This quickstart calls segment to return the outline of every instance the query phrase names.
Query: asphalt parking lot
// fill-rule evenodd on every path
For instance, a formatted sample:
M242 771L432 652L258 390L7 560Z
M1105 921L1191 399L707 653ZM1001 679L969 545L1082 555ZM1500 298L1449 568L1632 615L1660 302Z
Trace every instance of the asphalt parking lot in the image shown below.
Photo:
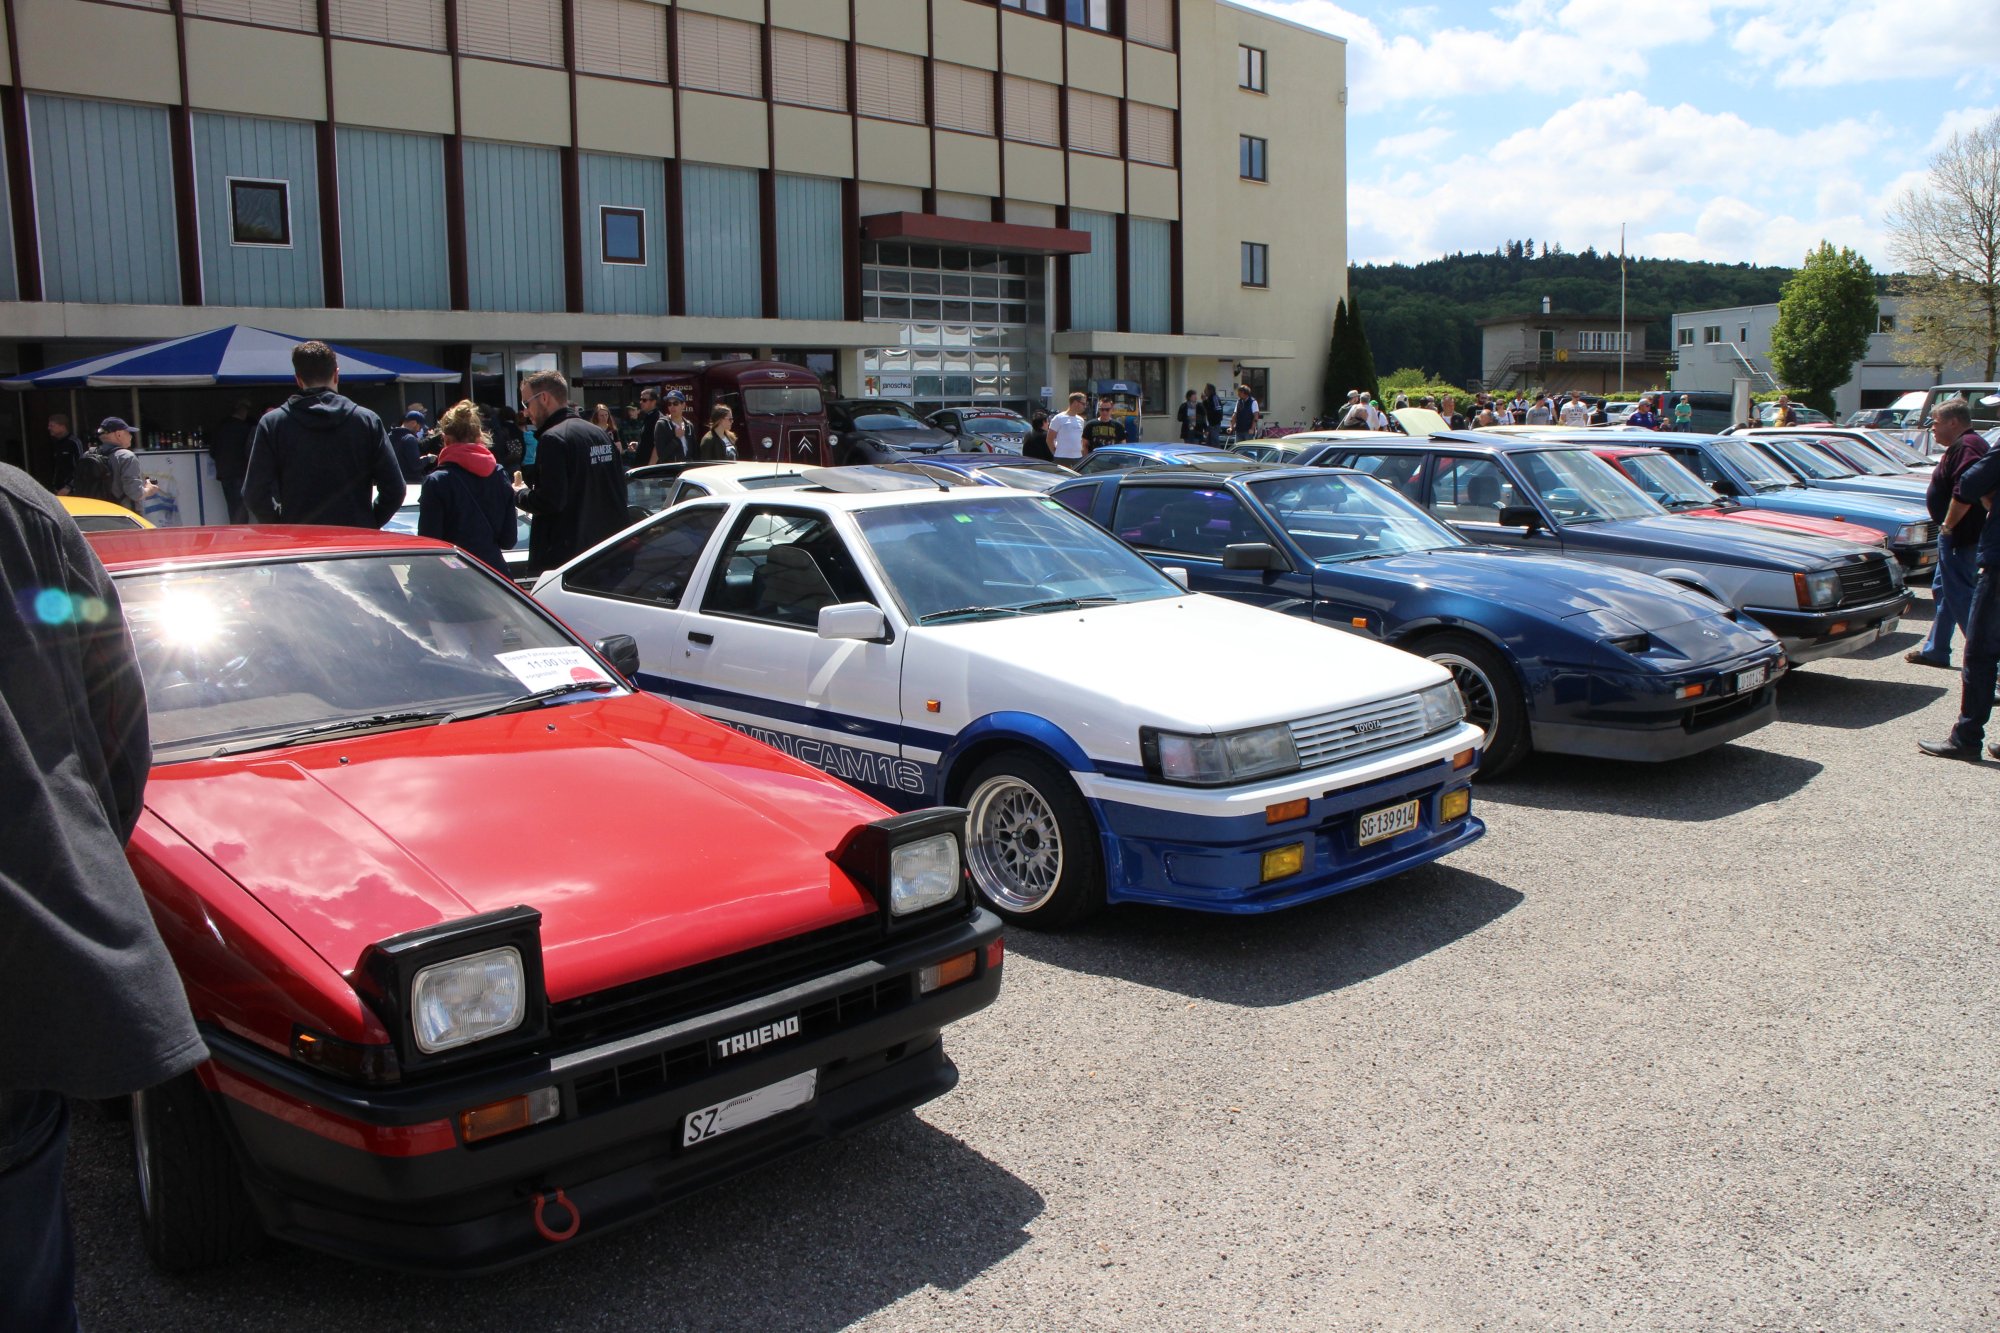
M1479 793L1489 837L1439 866L1302 910L1246 922L1127 909L1064 937L1011 934L1008 985L998 1005L952 1031L961 1089L909 1118L709 1192L642 1226L476 1282L413 1280L281 1248L235 1270L184 1281L154 1276L139 1248L125 1128L88 1109L77 1116L70 1172L85 1325L101 1329L949 1329L1970 1328L2000 1321L2000 904L2000 763L1974 767L1920 757L1913 742L1949 728L1957 678L1902 662L1929 610L1862 656L1809 667L1782 686L1783 722L1712 754L1664 768L1539 759Z

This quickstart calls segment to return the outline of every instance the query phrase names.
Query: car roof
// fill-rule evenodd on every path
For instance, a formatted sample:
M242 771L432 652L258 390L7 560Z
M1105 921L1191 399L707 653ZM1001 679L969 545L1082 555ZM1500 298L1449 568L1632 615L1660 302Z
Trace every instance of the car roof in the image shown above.
M784 461L732 462L718 462L700 469L699 479L727 482L746 477L782 475L802 475L817 465Z
M926 455L916 458L898 461L970 468L983 467L1038 466L1046 468L1051 465L1051 460L1028 457L1021 454L961 451Z
M103 564L110 570L141 568L163 564L253 561L260 558L293 559L307 555L341 555L417 550L452 551L450 544L418 536L347 527L288 525L235 525L212 527L173 527L93 533L87 537Z
M149 528L155 526L135 511L111 501L70 495L56 497L64 510L72 516L95 517L117 517L130 519L137 528Z
M1141 453L1162 458L1201 455L1233 456L1226 450L1206 445L1177 442L1121 442L1100 446L1092 452L1120 451L1130 453Z
M1470 445L1485 448L1495 452L1519 452L1535 449L1562 449L1587 450L1595 446L1547 434L1526 435L1506 434L1483 430L1470 430L1461 432L1449 432L1411 443L1424 447L1436 447L1442 445Z

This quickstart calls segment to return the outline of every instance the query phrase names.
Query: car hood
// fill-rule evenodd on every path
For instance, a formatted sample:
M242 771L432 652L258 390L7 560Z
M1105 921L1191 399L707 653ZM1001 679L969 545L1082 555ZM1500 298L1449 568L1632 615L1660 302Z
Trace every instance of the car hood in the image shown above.
M1782 490L1761 492L1753 499L1759 507L1787 513L1806 514L1871 525L1886 524L1892 529L1911 522L1928 521L1929 515L1922 502L1854 492L1841 493L1807 488L1787 488Z
M1752 523L1863 546L1880 547L1885 543L1884 534L1874 528L1833 517L1824 518L1765 509L1738 509L1702 508L1685 511L1688 517L1719 518Z
M1700 618L1730 623L1713 600L1646 574L1553 556L1484 547L1473 547L1320 566L1317 580L1331 585L1350 575L1442 589L1557 620L1583 614L1612 616L1631 627L1626 632L1659 631Z
M843 441L854 438L872 439L885 446L903 451L932 453L947 450L956 450L961 446L957 437L938 429L926 427L921 429L874 430L860 429L841 433Z
M1092 756L1138 765L1138 728L1143 725L1205 733L1286 721L1409 693L1450 679L1445 670L1420 657L1313 623L1199 593L1177 597L1021 617L923 627L910 631L904 680L925 682L927 692L975 700L972 716L1012 710L1044 716L1066 730Z
M547 992L559 1002L873 913L873 899L832 865L827 855L851 827L888 813L874 801L747 738L646 695L633 696L157 768L146 791L146 806L256 898L339 972L350 974L368 943L425 926L522 903L540 911Z
M1833 563L1840 550L1838 544L1805 535L1760 530L1751 525L1683 515L1657 515L1639 518L1569 526L1561 532L1565 546L1645 556L1665 561L1692 560L1774 569L1820 568Z
M1874 495L1921 504L1926 496L1927 479L1913 475L1903 476L1855 476L1813 481L1813 488L1834 492Z

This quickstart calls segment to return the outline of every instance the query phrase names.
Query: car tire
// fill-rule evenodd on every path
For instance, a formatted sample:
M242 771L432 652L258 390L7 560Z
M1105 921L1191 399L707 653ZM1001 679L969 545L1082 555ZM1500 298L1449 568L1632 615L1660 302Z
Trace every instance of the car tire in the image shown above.
M256 1250L265 1235L211 1096L192 1072L131 1096L134 1159L145 1248L152 1263L163 1272L182 1273L227 1263Z
M966 855L975 883L988 904L1008 922L1039 929L1057 929L1078 923L1102 908L1105 900L1102 860L1095 820L1066 773L1042 758L1023 751L1009 751L981 762L960 789L969 812Z
M1496 778L1518 763L1530 749L1525 692L1510 664L1497 650L1481 640L1466 634L1451 633L1425 638L1413 650L1450 671L1466 703L1467 719L1487 732L1478 774L1483 778Z

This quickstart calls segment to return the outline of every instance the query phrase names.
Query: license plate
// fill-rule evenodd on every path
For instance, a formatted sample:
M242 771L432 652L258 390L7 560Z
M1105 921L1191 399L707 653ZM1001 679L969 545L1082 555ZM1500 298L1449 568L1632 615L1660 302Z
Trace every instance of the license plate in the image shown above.
M817 1070L809 1071L688 1114L683 1123L683 1146L691 1146L761 1121L810 1102L816 1094Z
M1363 846L1417 828L1419 801L1413 799L1394 806L1361 814L1358 824L1358 843Z
M1750 669L1735 674L1734 693L1742 693L1759 688L1768 678L1770 668L1763 666Z

